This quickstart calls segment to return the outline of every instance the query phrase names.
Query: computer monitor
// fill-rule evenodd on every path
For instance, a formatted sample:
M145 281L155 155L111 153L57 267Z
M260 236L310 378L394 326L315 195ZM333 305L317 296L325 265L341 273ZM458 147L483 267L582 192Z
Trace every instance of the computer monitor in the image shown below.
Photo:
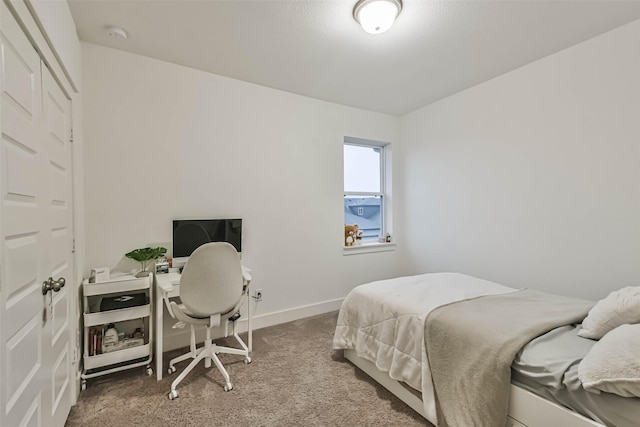
M213 242L228 242L234 246L238 253L242 253L242 219L201 219L197 220L173 220L173 267L180 267L184 265L194 250L198 247L206 243Z

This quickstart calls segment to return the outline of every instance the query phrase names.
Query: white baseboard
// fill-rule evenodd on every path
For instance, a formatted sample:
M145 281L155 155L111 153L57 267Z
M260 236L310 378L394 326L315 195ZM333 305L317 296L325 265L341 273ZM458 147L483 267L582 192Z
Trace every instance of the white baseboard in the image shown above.
M337 299L309 305L279 311L260 315L254 315L252 319L252 326L253 330L259 329L296 320L338 310L343 302L344 298ZM247 319L240 319L239 324L242 331L246 331L246 327Z
M340 298L334 300L268 313L256 315L252 316L252 329L255 330L288 322L329 312L338 310L340 307L344 298ZM177 330L169 331L165 331L163 342L163 351L168 351L189 346L190 329L187 327L178 332ZM247 319L244 317L237 322L237 331L241 333L247 331ZM222 331L218 334L214 332L213 338L218 338L224 336ZM199 340L203 339L198 336L201 334L197 334ZM200 331L204 336L204 332Z

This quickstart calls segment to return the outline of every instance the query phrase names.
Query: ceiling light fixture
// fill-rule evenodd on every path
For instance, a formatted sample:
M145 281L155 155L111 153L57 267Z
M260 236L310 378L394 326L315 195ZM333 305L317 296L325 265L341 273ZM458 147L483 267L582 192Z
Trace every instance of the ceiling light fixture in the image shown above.
M112 26L106 28L106 34L111 37L118 38L126 39L128 38L128 34L127 33L124 29L117 27Z
M353 14L354 18L362 27L367 33L374 34L380 34L388 30L393 24L396 18L400 13L402 9L402 0L359 0L354 7Z

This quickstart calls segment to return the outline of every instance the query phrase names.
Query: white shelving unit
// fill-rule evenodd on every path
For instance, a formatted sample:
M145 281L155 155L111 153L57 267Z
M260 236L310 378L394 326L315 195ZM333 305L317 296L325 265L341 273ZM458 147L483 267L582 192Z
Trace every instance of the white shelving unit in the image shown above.
M153 317L151 312L152 300L151 290L152 276L139 278L129 275L114 276L109 281L97 283L83 282L84 351L83 353L84 367L82 375L82 390L86 389L86 380L91 378L146 365L148 376L154 375L151 366L153 355ZM90 330L94 331L106 329L108 324L123 324L122 321L140 325L144 331L143 344L138 345L108 352L102 352L102 348L96 348L90 337ZM142 293L146 294L144 304L130 307L104 311L100 310L102 298L124 296Z

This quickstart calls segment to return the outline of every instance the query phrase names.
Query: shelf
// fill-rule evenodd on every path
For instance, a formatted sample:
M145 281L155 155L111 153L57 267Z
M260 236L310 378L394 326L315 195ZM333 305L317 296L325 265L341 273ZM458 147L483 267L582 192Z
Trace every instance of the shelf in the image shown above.
M84 297L117 293L121 293L150 288L150 277L143 277L139 278L129 275L122 275L124 276L113 277L110 281L97 283L89 283L85 281L83 284Z
M91 313L84 313L84 326L88 327L136 319L150 316L150 304L145 305L106 311Z
M84 367L85 371L88 370L125 362L135 359L143 358L149 356L150 356L150 343L148 343L143 345L139 346L93 356L89 356L85 355L84 360Z

